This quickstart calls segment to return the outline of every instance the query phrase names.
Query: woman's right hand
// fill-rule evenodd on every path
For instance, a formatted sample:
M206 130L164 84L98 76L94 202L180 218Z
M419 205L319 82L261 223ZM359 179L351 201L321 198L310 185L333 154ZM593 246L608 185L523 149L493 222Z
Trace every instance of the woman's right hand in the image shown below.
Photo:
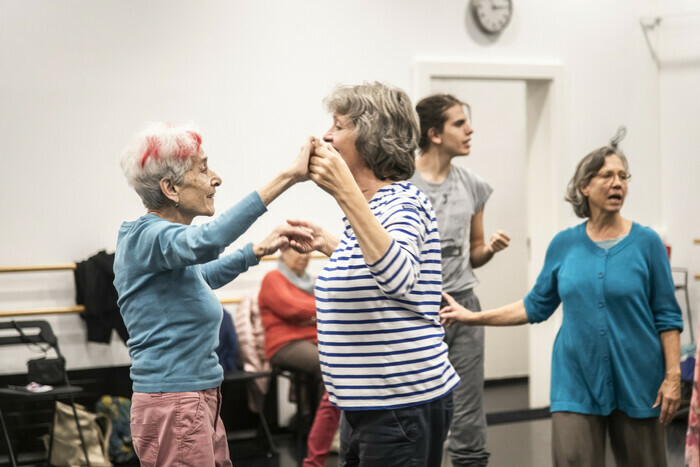
M321 188L338 200L342 193L347 192L349 188L353 187L357 189L357 184L348 166L339 153L329 144L323 142L322 140L314 139L313 143L314 147L309 162L309 178Z
M314 148L314 140L317 139L313 136L308 136L303 143L297 156L290 167L290 170L295 183L305 181L309 179L309 161Z
M297 156L289 167L281 172L274 178L259 189L257 191L264 205L269 206L278 196L296 183L305 181L309 179L309 162L314 146L313 142L315 137L309 135L304 142Z
M445 292L441 292L443 297L448 303L448 306L441 309L439 313L441 320L441 324L446 327L450 327L458 322L462 322L466 324L470 324L472 316L477 314L460 305L452 296Z
M307 240L303 238L296 238L290 239L290 246L299 252L304 253L309 253L314 251L318 251L330 257L340 241L336 237L328 233L321 227L316 224L307 221L295 219L288 219L287 222L290 226L306 229L312 236L311 240Z

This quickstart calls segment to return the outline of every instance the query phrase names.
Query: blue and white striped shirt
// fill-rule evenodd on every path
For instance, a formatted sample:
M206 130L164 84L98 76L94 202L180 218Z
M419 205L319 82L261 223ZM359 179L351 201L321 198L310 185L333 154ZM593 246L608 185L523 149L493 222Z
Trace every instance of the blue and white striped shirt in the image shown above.
M381 188L369 203L372 212L394 240L385 255L373 264L366 264L351 226L345 218L345 232L330 260L317 279L315 291L316 296L319 355L324 380L331 402L343 410L364 410L399 408L428 402L447 395L460 381L448 358L448 349L443 341L444 333L438 317L441 295L441 250L436 218L428 198L409 182L398 182Z

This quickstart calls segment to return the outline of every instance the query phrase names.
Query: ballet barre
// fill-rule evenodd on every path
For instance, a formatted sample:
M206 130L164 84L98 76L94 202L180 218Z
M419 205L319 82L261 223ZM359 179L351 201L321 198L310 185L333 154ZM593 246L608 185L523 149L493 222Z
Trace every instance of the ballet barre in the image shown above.
M0 318L41 315L58 314L78 314L85 311L84 305L71 305L73 306L54 307L27 309L18 309L0 310ZM48 272L57 271L72 271L76 269L76 263L65 263L61 264L32 265L26 266L0 266L0 273ZM218 299L222 305L233 304L238 304L242 301L242 297L224 297ZM269 255L261 258L261 261L273 261L279 259L279 255ZM318 259L327 258L326 255L316 254L311 254L311 259Z

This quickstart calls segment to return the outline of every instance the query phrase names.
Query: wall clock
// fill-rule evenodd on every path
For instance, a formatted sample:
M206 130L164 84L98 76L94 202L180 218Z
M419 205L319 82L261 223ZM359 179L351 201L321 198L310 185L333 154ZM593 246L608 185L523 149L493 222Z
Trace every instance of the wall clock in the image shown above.
M488 34L497 34L503 31L509 23L512 16L513 10L512 0L470 0L470 8L475 21L481 30Z

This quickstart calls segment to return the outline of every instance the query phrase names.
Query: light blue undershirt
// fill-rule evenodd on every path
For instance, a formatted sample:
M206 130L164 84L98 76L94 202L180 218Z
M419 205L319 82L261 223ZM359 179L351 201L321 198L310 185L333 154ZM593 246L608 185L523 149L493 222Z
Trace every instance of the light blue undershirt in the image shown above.
M603 249L608 250L619 243L619 242L623 240L628 235L624 235L616 238L598 241L595 242L599 247Z

